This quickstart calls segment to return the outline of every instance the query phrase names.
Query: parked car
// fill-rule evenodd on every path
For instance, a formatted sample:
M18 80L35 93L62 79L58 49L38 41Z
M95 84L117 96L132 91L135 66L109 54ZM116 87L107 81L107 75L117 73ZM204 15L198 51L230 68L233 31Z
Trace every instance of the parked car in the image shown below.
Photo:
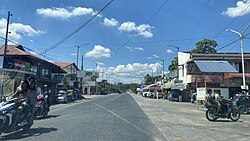
M60 90L57 95L57 100L56 98L57 103L68 103L69 102L67 94L67 92L63 90Z
M157 94L158 95L158 99L159 98L164 98L165 94L162 90L163 89L157 89L156 94L154 98L157 98Z

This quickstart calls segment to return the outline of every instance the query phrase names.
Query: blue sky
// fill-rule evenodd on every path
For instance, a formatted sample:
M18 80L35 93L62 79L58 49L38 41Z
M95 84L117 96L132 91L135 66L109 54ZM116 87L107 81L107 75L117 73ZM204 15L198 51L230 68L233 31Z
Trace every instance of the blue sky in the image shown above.
M76 49L75 45L90 44L81 47L79 59L84 54L84 69L95 69L95 62L103 62L98 64L99 71L107 73L102 77L108 77L114 73L117 75L114 81L131 82L139 82L144 75L153 71L155 75L160 73L161 65L156 59L152 59L152 55L165 60L165 71L172 60L177 54L177 49L167 45L179 46L181 51L185 51L190 50L195 47L195 43L202 39L207 38L216 40L219 46L217 48L223 47L230 42L238 39L237 35L226 31L226 27L239 31L243 31L246 26L250 23L250 0L244 0L240 1L234 0L156 0L114 0L103 12L86 26L70 38L51 51L47 52L47 59L53 61L76 62ZM9 10L13 15L10 20L10 39L15 41L22 45L38 52L42 52L55 44L87 21L107 4L110 0L59 0L55 1L47 0L21 0L15 1L1 0L0 9L0 36L5 37L5 29L7 14ZM219 50L221 52L239 52L240 41ZM250 52L250 35L244 40L245 52ZM4 40L0 40L0 44L4 44ZM250 33L250 28L246 32L246 34Z

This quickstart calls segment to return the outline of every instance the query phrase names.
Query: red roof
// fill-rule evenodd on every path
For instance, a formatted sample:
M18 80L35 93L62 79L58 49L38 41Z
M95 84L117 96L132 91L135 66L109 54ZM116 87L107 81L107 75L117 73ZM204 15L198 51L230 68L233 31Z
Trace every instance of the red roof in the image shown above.
M54 64L61 67L62 68L64 68L75 63L70 62L53 62Z
M32 56L40 59L42 59L37 56L28 52L26 52L24 48L20 45L19 46L15 45L8 45L6 51L6 55L21 56ZM0 49L0 55L3 55L4 53L4 44Z

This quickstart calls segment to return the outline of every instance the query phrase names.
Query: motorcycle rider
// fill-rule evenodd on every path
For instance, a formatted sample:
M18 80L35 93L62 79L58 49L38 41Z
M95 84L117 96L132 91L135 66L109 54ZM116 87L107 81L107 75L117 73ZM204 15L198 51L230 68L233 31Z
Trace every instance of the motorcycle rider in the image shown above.
M223 96L222 98L220 90L216 90L215 93L216 91L215 96L215 100L217 104L218 108L217 106L217 110L216 114L219 114L221 110L222 104L222 102L223 98L222 100Z
M27 102L29 99L29 98L27 94L28 86L28 81L24 80L22 80L17 88L17 89L13 95L12 97L15 98L20 98L21 105L18 107L16 115L14 118L13 123L13 129L15 129L18 121L22 112L28 108L29 108Z
M29 83L29 87L27 92L29 99L31 107L31 118L33 121L34 117L34 116L36 108L37 100L37 96L40 94L37 92L37 88L36 84L35 79L34 77L30 77L27 79Z
M212 91L213 90L209 89L208 88L207 93L205 97L205 103L206 105L210 105L214 104L214 97L212 95Z

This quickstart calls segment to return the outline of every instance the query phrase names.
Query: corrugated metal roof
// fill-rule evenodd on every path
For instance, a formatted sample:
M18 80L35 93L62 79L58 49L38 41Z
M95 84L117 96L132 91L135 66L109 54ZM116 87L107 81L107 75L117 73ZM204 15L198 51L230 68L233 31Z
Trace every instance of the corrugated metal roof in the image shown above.
M194 61L202 73L203 72L219 72L223 73L228 72L239 72L227 61Z

